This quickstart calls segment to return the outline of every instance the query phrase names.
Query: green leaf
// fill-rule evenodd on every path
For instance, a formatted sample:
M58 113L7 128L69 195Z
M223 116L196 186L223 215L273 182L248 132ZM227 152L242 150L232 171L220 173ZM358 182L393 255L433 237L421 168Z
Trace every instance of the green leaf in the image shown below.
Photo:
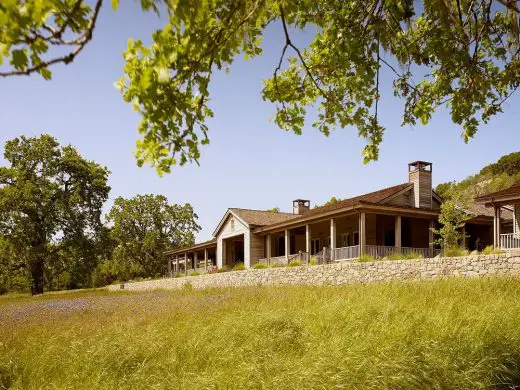
M119 5L119 0L111 0L112 9L115 11L118 9Z
M13 50L12 53L11 59L11 63L16 69L20 70L24 70L26 69L28 64L28 60L27 51L25 50Z

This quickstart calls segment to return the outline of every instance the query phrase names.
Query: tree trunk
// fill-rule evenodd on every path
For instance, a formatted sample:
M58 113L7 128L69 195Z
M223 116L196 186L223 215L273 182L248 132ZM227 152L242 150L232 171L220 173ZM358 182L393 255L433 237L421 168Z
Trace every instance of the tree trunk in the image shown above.
M43 258L38 256L33 258L30 263L31 269L30 268L31 276L31 295L43 294L44 290L44 263Z

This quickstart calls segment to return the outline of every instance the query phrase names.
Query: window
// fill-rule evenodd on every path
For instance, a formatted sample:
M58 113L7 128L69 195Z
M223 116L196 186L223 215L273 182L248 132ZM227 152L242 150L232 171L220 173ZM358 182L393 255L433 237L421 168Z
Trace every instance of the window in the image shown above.
M320 239L318 238L311 240L311 254L313 255L317 253L321 250L320 245Z
M359 245L359 232L357 231L353 233L353 245Z
M281 256L285 254L285 237L281 236L283 237L278 237L277 242L277 251L278 249L276 256Z
M343 233L341 236L341 245L342 247L346 247L350 246L350 234L348 233Z

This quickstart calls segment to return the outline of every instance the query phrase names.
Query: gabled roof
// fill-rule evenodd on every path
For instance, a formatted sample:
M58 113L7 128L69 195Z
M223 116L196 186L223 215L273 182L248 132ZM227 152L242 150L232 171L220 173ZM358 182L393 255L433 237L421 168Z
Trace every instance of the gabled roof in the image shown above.
M479 203L489 204L495 202L499 202L511 200L520 200L520 180L507 189L487 194L476 198L476 202Z
M344 199L333 204L317 207L308 211L304 214L298 217L308 217L317 215L331 211L354 206L363 203L381 204L385 200L407 189L413 189L413 183L404 183L398 185L386 188L347 199Z
M248 209L234 208L229 209L236 215L250 226L263 226L285 221L296 218L298 215L289 213L272 211L258 210Z
M240 221L247 226L253 228L283 222L293 218L298 217L298 215L288 213L271 211L236 208L229 208L224 215L214 231L212 236L216 237L225 223L230 214L234 215Z

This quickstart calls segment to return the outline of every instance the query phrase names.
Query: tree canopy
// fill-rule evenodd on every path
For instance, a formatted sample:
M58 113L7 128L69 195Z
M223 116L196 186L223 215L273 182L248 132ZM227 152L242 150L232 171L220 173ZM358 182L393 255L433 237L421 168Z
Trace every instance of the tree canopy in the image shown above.
M108 214L107 222L112 225L111 236L116 245L112 258L130 277L164 275L166 271L166 263L162 255L165 250L193 244L195 240L195 233L199 231L200 227L196 222L197 216L189 203L182 205L170 204L165 196L160 195L146 194L127 199L119 197L115 200L113 206Z
M6 142L4 158L11 165L0 167L0 232L3 240L7 240L18 254L17 258L22 261L21 267L25 267L29 271L31 278L31 293L38 294L43 292L44 268L48 261L57 257L60 251L71 250L81 250L102 226L100 218L103 204L107 199L110 188L107 183L108 170L104 167L82 158L72 146L61 147L55 139L47 134L39 137L27 138L23 136Z
M124 75L116 83L125 101L141 114L137 158L139 164L150 163L161 173L169 171L172 165L199 161L201 145L209 143L207 120L214 115L210 105L210 85L213 72L229 68L239 54L248 58L262 55L262 36L269 24L280 23L284 29L280 39L283 44L278 64L274 67L272 77L264 81L262 97L276 106L275 122L281 129L301 134L311 109L318 109L318 118L311 125L327 136L333 129L354 126L367 143L362 153L365 163L377 159L385 128L378 112L381 90L380 71L385 68L393 77L393 94L403 100L402 125L427 124L438 107L447 107L455 124L461 125L463 138L466 142L475 135L480 125L502 111L503 104L517 89L520 81L519 6L516 0L356 0L352 1L224 0L180 1L140 0L143 10L154 10L163 14L166 25L152 35L153 42L148 48L142 41L130 39L125 54ZM0 60L8 60L11 69L0 72L0 76L23 75L38 72L45 78L51 78L50 67L57 63L70 63L91 38L103 0L96 0L91 7L84 0L18 0L4 0L0 6ZM314 36L308 47L297 47L291 37L295 30L314 31ZM56 48L71 47L72 51L64 55ZM113 7L117 8L119 0L112 0Z

